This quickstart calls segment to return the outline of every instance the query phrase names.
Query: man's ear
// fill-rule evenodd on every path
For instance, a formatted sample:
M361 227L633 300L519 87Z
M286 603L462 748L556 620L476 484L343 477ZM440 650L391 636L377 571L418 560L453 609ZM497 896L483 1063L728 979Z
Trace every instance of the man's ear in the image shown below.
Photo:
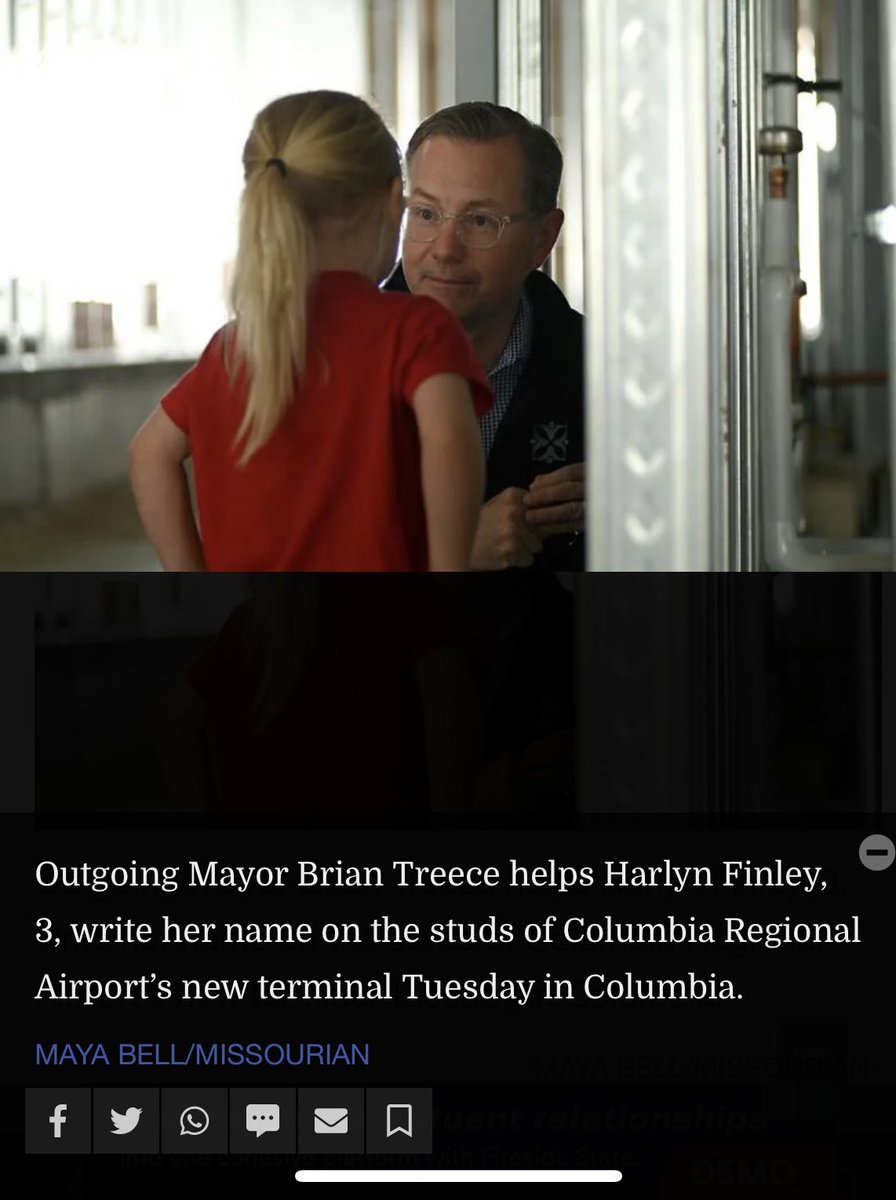
M531 263L531 269L539 269L548 257L553 249L559 236L564 220L564 212L558 208L536 219L536 234Z

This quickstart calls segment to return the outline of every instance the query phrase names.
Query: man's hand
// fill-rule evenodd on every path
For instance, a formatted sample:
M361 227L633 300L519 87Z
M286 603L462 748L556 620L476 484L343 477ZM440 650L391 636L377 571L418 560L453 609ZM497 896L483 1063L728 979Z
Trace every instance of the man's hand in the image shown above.
M567 465L552 472L535 477L528 491L522 493L526 524L532 532L536 531L544 538L557 534L583 533L585 526L585 467L583 462Z
M522 488L507 488L481 506L470 569L477 571L500 570L512 567L527 567L533 564L534 556L542 549L543 540L539 531L529 527L526 520L527 512L524 502L527 494Z

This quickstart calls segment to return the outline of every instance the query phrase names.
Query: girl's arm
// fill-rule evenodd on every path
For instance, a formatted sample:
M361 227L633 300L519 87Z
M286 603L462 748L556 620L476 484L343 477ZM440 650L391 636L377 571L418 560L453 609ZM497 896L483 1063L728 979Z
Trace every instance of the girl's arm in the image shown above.
M191 451L188 436L158 407L135 435L129 449L130 475L138 511L147 535L166 571L205 571L201 542L193 514L184 463Z
M429 570L434 571L468 571L484 491L485 465L469 385L463 377L455 374L439 374L431 377L418 386L412 399L421 446L421 476L429 550Z

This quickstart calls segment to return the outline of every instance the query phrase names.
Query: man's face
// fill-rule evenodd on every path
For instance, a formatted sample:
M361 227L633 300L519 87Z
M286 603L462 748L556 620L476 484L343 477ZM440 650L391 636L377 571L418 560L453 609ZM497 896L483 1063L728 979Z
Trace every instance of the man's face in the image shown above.
M403 240L402 261L405 277L412 293L429 295L440 302L459 319L473 337L515 312L527 274L542 265L555 241L560 225L549 217L532 217L507 224L493 248L469 248L459 239L456 222L447 220L431 244ZM425 141L409 164L410 204L426 203L441 211L460 215L469 210L488 210L500 215L524 214L528 205L525 168L518 142L512 136L484 143L435 136Z

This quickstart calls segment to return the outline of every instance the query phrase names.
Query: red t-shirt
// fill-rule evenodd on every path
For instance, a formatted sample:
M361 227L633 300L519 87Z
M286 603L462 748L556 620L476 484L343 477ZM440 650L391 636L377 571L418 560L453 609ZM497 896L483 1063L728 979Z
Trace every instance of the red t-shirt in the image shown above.
M194 367L161 399L164 411L190 438L202 540L207 568L216 571L382 571L427 570L428 560L417 429L411 401L417 387L433 375L453 372L469 380L477 414L489 409L491 393L481 367L458 322L435 300L398 293L381 293L372 282L353 272L327 272L317 277L309 298L308 371L294 399L269 441L242 467L235 439L245 411L247 384L244 370L231 381L224 358L224 331L219 329Z

